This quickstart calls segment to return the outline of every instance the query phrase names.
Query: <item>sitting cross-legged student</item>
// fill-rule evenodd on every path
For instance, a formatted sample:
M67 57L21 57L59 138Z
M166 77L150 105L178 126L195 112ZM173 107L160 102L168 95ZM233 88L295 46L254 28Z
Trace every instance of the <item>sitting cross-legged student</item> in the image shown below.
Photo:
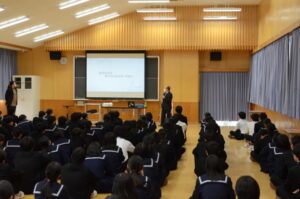
M41 123L45 122L44 117L46 113L43 111L39 111L38 116L39 117L34 117L32 123L33 123L33 127L36 128L39 123Z
M260 130L263 128L265 128L264 122L267 118L268 119L266 114L265 113L261 113L259 116L259 122L258 122L255 124L253 136L251 136L249 140L250 140L250 143L254 144L258 139L259 141L260 135Z
M277 188L276 193L279 198L284 199L299 199L300 197L300 144L299 144L295 146L293 148L294 159L297 164L296 165L291 167L288 172L287 178L284 184Z
M34 147L34 141L31 137L27 136L22 138L20 142L21 149L15 156L13 163L15 167L15 168L21 175L21 177L19 182L20 186L20 190L22 191L26 194L32 194L32 193L35 183L43 179L44 177L44 170L48 162L48 158L47 160L41 153L33 151Z
M71 143L70 139L68 139L64 138L64 134L63 131L59 130L57 130L53 132L53 140L52 144L48 147L48 156L51 161L55 161L60 163L62 165L68 163L70 158L69 158L71 154Z
M273 155L274 157L273 170L269 173L271 182L273 186L277 187L283 184L287 177L287 175L289 168L290 168L296 164L293 157L293 153L292 153L290 144L288 136L283 134L280 134L276 136L275 135L274 140L275 146ZM280 148L278 152L277 153L276 148Z
M1 180L0 183L0 198L3 199L13 199L14 197L14 191L12 186L10 182L5 180Z
M252 121L248 122L248 134L244 135L245 140L250 141L251 141L251 137L252 137L254 133L256 128L257 128L257 124L259 121L259 115L257 113L253 113L252 115L251 113L251 117L250 115Z
M236 196L237 194L237 199L259 199L260 197L260 189L258 184L256 180L250 176L241 176L237 181L235 188Z
M87 147L91 142L97 141L103 139L102 134L102 128L92 128L92 122L88 120L81 120L80 123L80 128L84 130L85 134L84 135L84 140Z
M251 155L251 159L254 161L260 162L260 157L259 155L261 151L262 151L264 147L268 145L272 140L271 136L269 135L269 131L266 129L261 129L260 132L260 136L259 140L256 141L254 145L254 150L249 154Z
M66 187L69 194L70 198L75 199L90 199L90 198L95 186L97 178L94 175L90 170L83 165L83 163L85 159L85 150L81 147L77 147L72 153L71 158L71 162L63 166L61 173L61 183Z
M232 183L230 177L227 176L223 174L219 171L220 166L219 165L220 162L218 157L214 155L211 155L207 157L206 162L206 174L205 174L201 176L197 179L195 188L193 194L190 198L191 199L234 199L235 197L234 191L232 187Z
M147 124L147 131L151 133L154 132L155 132L155 131L157 127L155 121L153 120L153 116L151 112L147 112L145 115Z
M12 131L14 127L15 124L14 117L10 115L7 115L6 117L5 115L2 121L2 126L0 130L0 133L4 135L5 137L5 141L10 140L8 139L12 139Z
M85 134L84 130L83 130L79 128L73 128L71 132L70 131L71 137L70 136L71 144L71 152L75 150L76 148L81 147L85 148L86 146L84 139L84 134Z
M10 164L12 164L13 161L16 154L16 153L20 151L20 141L23 136L23 131L22 129L18 127L14 127L12 133L13 139L7 141L4 150L6 151L7 157L7 162Z
M21 128L23 131L24 136L29 136L33 130L33 125L31 121L27 120L27 119L26 115L23 114L19 116L18 121L17 127Z
M139 199L159 199L154 197L154 191L152 185L151 179L148 177L144 175L143 168L143 160L140 156L134 155L128 160L127 168L128 172L131 176L134 182L134 184L138 193L139 197Z
M177 117L179 121L180 121L186 124L187 126L188 124L188 122L187 117L182 114L183 109L182 106L176 106L175 110L176 112L173 116L173 117Z
M86 156L84 163L85 166L98 178L97 181L95 188L98 193L110 193L112 189L113 180L113 176L108 176L106 175L105 166L105 155L101 153L101 147L99 143L97 142L93 142L88 146Z
M232 131L230 131L230 133L229 138L233 138L238 140L242 140L246 137L244 136L249 134L248 129L248 123L246 119L246 113L244 112L239 112L238 115L239 119L237 123L236 130Z
M66 138L70 138L70 134L69 127L67 124L68 119L64 116L60 116L58 119L58 123L57 128L58 130L63 131L65 139Z
M146 147L143 143L139 143L135 148L134 154L140 156L143 160L143 169L144 175L149 177L152 181L154 192L155 193L154 197L156 198L160 198L161 196L161 188L160 190L161 184L161 178L158 166L153 158L153 150Z
M109 196L105 198L107 199L140 199L134 184L134 182L130 174L122 173L120 173L115 177L112 190L112 194Z
M57 127L55 121L56 123L56 117L54 116L49 116L47 119L48 125L47 123L47 128L45 129L45 133L44 135L48 137L52 142L53 140L53 133L56 129Z
M106 174L109 176L114 177L119 173L123 172L125 170L126 166L124 163L125 158L123 154L122 149L116 145L117 143L116 139L116 135L112 132L109 132L105 134L104 139L102 150L102 152L105 156L105 166Z
M36 199L43 199L47 198L56 199L69 199L69 196L65 186L61 184L57 183L60 177L61 171L61 165L57 162L52 162L48 164L48 165L45 172L46 178L36 184L33 191L34 197Z
M136 121L136 128L134 128L133 136L133 140L132 141L133 145L137 145L137 144L142 142L144 137L147 133L147 127L146 129L147 125L145 120L140 119Z

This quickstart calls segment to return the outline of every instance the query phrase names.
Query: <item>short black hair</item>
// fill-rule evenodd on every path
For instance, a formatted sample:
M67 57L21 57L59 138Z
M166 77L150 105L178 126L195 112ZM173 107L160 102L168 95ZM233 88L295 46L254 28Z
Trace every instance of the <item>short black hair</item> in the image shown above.
M291 148L288 136L284 134L278 134L280 135L276 135L274 138L274 140L275 146L281 149L286 150L290 150Z
M252 115L251 113L251 119L254 121L259 121L259 115L257 113L253 113Z
M241 119L246 119L246 113L244 112L239 112L238 114Z
M241 176L237 181L235 189L238 199L259 199L260 195L260 189L258 184L256 180L250 176Z
M10 81L9 84L9 86L11 86L16 82L14 81Z
M171 87L169 86L167 86L166 89L170 91Z
M47 115L51 115L53 112L53 110L51 109L47 109L46 112Z
M148 112L145 114L146 120L151 121L153 118L153 116L151 112Z
M23 129L19 127L14 127L12 131L12 135L15 137L20 137L18 136L23 135Z
M10 182L5 180L1 180L0 183L0 198L3 199L8 199L14 196L14 191L12 186Z
M178 105L180 106L176 106L176 110L175 108L176 112L176 113L181 114L183 109L182 106Z
M20 116L19 114L18 121L19 122L20 122L26 119L27 118L26 115L22 114Z
M29 136L26 136L22 138L20 142L20 146L22 151L31 151L34 147L34 142L33 138Z
M267 118L267 114L265 113L260 113L259 117L261 121L265 120Z
M71 157L71 159L73 163L78 164L82 164L84 162L85 158L85 152L84 148L80 147L78 147L72 152Z
M103 142L104 146L115 146L116 144L116 137L115 133L111 132L107 132L104 136L104 138Z

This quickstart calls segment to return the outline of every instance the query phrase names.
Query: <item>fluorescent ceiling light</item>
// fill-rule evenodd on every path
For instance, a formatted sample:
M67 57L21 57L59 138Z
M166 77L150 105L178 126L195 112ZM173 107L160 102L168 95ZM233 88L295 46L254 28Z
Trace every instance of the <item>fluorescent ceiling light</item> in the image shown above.
M154 16L150 17L144 17L144 20L152 21L165 20L172 21L173 20L177 20L177 18L175 17L171 17L163 16L165 17L157 16Z
M88 9L78 12L75 14L76 18L84 17L85 16L95 13L111 8L110 7L108 4L103 4L103 5L95 7Z
M129 0L128 3L170 3L170 0Z
M4 11L5 9L2 7L0 7L0 12Z
M174 11L174 9L168 8L147 8L143 9L137 9L136 11L139 13L173 13Z
M42 30L48 28L49 26L45 24L42 24L35 26L25 29L22 30L15 33L15 37L20 37L31 33L36 32L40 30Z
M242 8L226 7L213 7L211 8L203 8L203 12L241 12L242 10Z
M42 35L34 38L34 42L37 42L51 38L59 35L63 34L65 33L61 30L59 30L45 34Z
M21 17L14 18L6 21L0 22L0 29L1 29L11 26L24 22L29 20L29 18L25 16L19 16Z
M207 16L203 17L203 20L237 20L237 17L235 16Z
M89 20L88 23L90 25L105 21L116 17L120 16L120 14L116 12L100 17Z
M79 4L85 3L86 2L90 0L69 0L64 2L63 2L59 4L59 9L63 9L78 5Z
M223 8L219 8L215 7L217 8L203 8L203 12L241 12L242 10L242 8L225 8L227 7Z

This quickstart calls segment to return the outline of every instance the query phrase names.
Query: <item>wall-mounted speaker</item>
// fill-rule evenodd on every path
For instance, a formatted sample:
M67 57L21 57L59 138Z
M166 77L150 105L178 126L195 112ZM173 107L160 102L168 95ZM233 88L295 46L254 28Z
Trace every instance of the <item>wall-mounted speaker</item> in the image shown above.
M60 64L64 65L67 64L67 57L61 57L60 62L59 60Z
M61 51L51 51L49 52L50 58L50 60L60 60L61 58Z
M211 52L210 53L210 61L221 61L222 59L222 52L220 51L213 51Z

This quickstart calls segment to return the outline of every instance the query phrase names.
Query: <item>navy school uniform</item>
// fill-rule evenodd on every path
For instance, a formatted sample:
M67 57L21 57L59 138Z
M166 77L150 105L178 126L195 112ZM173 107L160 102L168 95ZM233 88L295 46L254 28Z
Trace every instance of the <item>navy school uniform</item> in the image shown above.
M91 143L95 141L100 141L100 142L102 141L104 136L103 127L92 127L86 134L84 139L85 139L86 144L87 146Z
M163 186L165 179L168 175L168 172L167 172L165 164L164 164L162 155L158 152L155 152L153 155L153 159L155 164L156 164L158 172L158 176L160 177L160 186Z
M15 193L19 192L19 188L20 174L10 165L6 163L0 163L0 180L6 180L10 182L13 186L14 190Z
M45 132L44 135L48 137L52 142L53 140L53 132L57 129L56 125L53 125L51 126L46 129L45 128Z
M147 131L151 133L154 132L155 132L155 131L157 127L155 121L151 120L152 121L147 121Z
M70 129L68 125L60 125L62 126L58 125L57 126L57 130L59 130L63 132L65 138L70 138L70 130L69 132Z
M269 173L273 163L274 162L273 158L274 157L270 154L273 153L274 148L276 148L274 143L273 142L269 142L261 151L258 157L261 169L261 171L265 173Z
M102 149L102 152L105 156L105 169L107 173L108 176L112 176L113 177L117 175L118 173L122 173L125 169L126 165L123 162L125 158L124 159L123 153L121 148L117 146L113 146L113 147Z
M232 183L230 177L229 177L225 175L220 176L219 180L209 180L207 176L208 175L199 176L196 182L196 186L192 196L191 195L190 199L234 199L235 197L234 191L232 187Z
M152 180L154 192L155 194L154 198L160 198L161 196L161 188L160 190L161 184L161 176L160 178L159 173L158 166L153 158L144 158L143 161L143 165L144 167L143 172L144 170L144 175L149 177Z
M23 131L23 135L26 136L30 135L33 130L33 126L32 122L28 120L24 120L24 121L19 122L17 126L18 127L22 129Z
M259 155L261 151L262 151L265 146L269 146L268 145L272 140L271 136L267 135L262 139L258 139L254 144L254 151L251 152L251 157L257 161L260 162L260 157Z
M7 162L10 164L12 164L13 160L14 160L15 156L20 150L20 140L18 139L11 139L13 140L8 140L4 149L7 155Z
M110 193L112 190L113 181L114 177L112 176L107 176L105 170L105 158L106 156L102 154L101 156L97 157L86 157L84 163L84 164L98 179L95 189L96 189L98 193Z
M51 182L50 185L52 192L51 197L48 199L69 199L69 196L65 186L56 182ZM33 191L34 197L36 199L44 199L44 197L42 195L42 190L44 186L49 182L47 181L49 180L45 179L36 184Z
M52 143L54 144L48 147L48 156L51 161L55 161L61 163L59 164L63 165L69 162L71 151L71 142L69 139L61 138Z
M138 177L142 179L140 180L144 182L140 185L136 186L137 194L138 192L139 199L159 199L155 197L155 193L153 187L152 182L150 178L146 176L140 176Z

